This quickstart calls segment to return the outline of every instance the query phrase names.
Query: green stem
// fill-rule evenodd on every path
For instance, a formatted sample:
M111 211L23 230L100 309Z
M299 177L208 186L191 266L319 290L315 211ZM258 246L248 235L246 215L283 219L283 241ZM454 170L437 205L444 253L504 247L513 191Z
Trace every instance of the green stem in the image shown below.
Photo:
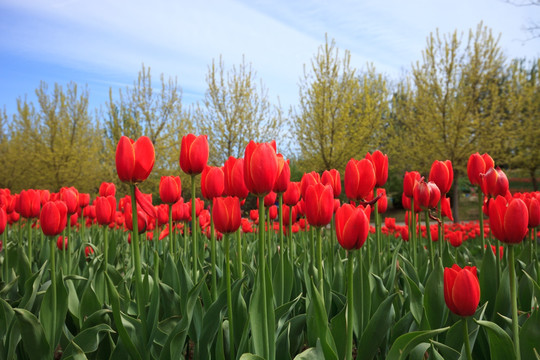
M268 313L266 297L267 297L266 290L265 258L265 220L264 201L264 197L262 194L259 198L259 258L258 260L259 264L259 271L261 271L263 308L263 340L264 358L269 359L270 349L268 329Z
M211 291L212 297L215 301L218 295L217 292L217 283L216 260L216 242L215 235L214 220L212 215L213 213L213 203L210 204L211 228L211 272L212 276L211 281L211 287L212 287ZM226 249L227 254L229 249ZM228 262L227 265L228 267Z
M280 246L280 250L281 284L280 282L281 290L281 299L280 304L283 304L285 300L284 297L284 274L285 270L284 269L285 265L284 260L284 255L285 250L284 246L283 223L283 193L278 193L279 208L279 212L278 216L279 218Z
M270 206L269 208L268 206L266 219L268 219L266 225L266 230L267 234L269 249L269 254L268 258L269 258L268 264L270 276L273 277L273 262L272 262L275 246L273 232L273 228L272 223L270 217Z
M381 271L381 259L382 255L381 248L381 235L382 237L381 228L380 215L378 212L378 201L377 201L374 206L375 224L376 234L376 249L377 269L380 273ZM376 190L374 190L375 195L376 197Z
M512 328L514 344L514 348L516 355L516 360L520 360L521 356L520 355L519 334L518 313L517 304L516 281L515 269L514 254L514 245L509 245L507 250L508 256L509 275L510 285L510 291L512 311Z
M169 233L170 253L172 254L174 261L176 258L176 248L174 232L172 217L172 204L169 204Z
M427 240L429 245L430 259L431 262L430 267L432 270L434 267L434 253L433 249L432 238L430 228L429 214L429 210L425 210L425 218L426 230Z
M104 272L106 276L108 272L108 230L107 226L103 226L103 235L104 241L103 248L104 259L103 257L104 268ZM104 302L106 301L107 297L107 288L106 281L104 281L103 284L103 290Z
M71 237L71 232L70 217L68 214L67 225L67 230L68 244L68 248L67 250L69 255L66 262L67 264L67 274L71 274L71 264L74 242L72 238Z
M230 355L230 359L235 359L234 327L233 319L232 298L231 282L230 263L230 234L224 234L225 239L224 243L225 249L225 273L226 281L227 289L226 287L227 295L227 303L229 323L229 341ZM213 238L213 242L216 242Z
M346 328L347 332L346 355L346 360L352 360L353 336L353 306L354 302L353 293L353 266L354 252L350 250L348 252L347 275L347 287L348 285L347 294L347 323Z
M146 339L146 333L147 329L146 324L146 312L143 289L141 265L141 258L139 244L138 221L135 193L135 184L130 184L130 189L132 212L132 220L133 226L131 246L132 246L133 262L135 270L135 275L136 294L138 313L143 325L144 338Z
M359 282L360 292L363 297L363 269L363 262L362 255L361 251L356 251L357 255L358 267L360 281ZM364 328L363 324L364 326L363 311L359 311L358 315L357 313L360 333L362 333Z
M322 264L322 233L323 229L321 228L314 228L317 233L317 267L318 271L319 287L319 291L323 296L324 292L324 280Z
M463 334L465 347L466 355L468 360L472 360L471 346L470 345L468 330L467 318L465 317L462 318L463 328Z
M480 187L478 187L478 201L479 217L480 235L482 243L482 251L486 251L486 244L484 236L484 222L483 215L484 217L483 210L483 193Z
M438 244L439 252L438 257L442 258L443 247L444 237L444 222L442 214L442 203L441 205L442 199L438 204L438 212L439 218L441 222L438 226Z
M31 269L32 267L33 257L32 238L32 232L31 219L28 219L27 225L28 227L28 257L30 265Z
M242 278L243 269L242 268L242 239L241 228L239 228L236 232L236 260L237 264L236 266L237 274L237 278L240 279Z
M196 212L195 179L196 174L191 174L191 204L192 224L191 224L193 255L192 253L193 260L192 269L192 276L194 280L194 283L196 283L198 278L198 254L197 231L197 227L196 229L197 223Z
M292 206L290 206L289 209L289 215L288 234L288 244L293 260L295 257L295 244L293 243L292 236Z
M416 218L416 214L414 210L415 209L414 198L412 198L411 201L411 218L412 224L411 228L412 230L412 234L410 234L410 238L412 241L411 246L412 244L413 252L413 263L416 267L418 265L417 256L417 247Z
M6 228L5 228L3 233L4 263L4 280L5 284L9 284L10 271L9 266L8 247L7 234L8 230L8 226L6 224Z
M51 278L52 300L52 308L50 309L52 312L52 319L56 319L57 300L56 283L56 274L55 251L55 242L52 237L50 240L50 264ZM53 333L50 339L56 339L55 328L53 328ZM53 344L53 348L56 348L56 344Z

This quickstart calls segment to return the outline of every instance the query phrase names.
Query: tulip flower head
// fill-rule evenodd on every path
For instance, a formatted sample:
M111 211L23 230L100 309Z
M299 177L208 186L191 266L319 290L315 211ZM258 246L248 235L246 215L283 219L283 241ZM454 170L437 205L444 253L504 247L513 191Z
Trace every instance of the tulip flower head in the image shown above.
M68 212L66 204L62 201L50 201L44 204L40 214L40 222L41 228L45 236L55 236L61 234L65 227L66 227L67 221Z
M116 167L119 178L122 182L131 183L139 183L147 179L153 168L155 160L154 146L149 138L145 136L141 136L136 142L126 136L122 136L118 143L116 151Z
M235 196L241 199L245 199L248 195L249 191L246 186L244 180L244 158L239 158L237 159L231 156L224 164L223 168L224 176L224 196Z
M322 175L321 180L321 182L325 185L331 185L333 189L334 194L334 198L338 198L341 193L341 179L339 171L335 169L330 169L332 170L325 170Z
M528 232L528 218L529 216L526 204L520 198L514 198L508 203L505 197L497 196L497 198L493 199L489 202L489 218L491 230L494 237L505 243L513 244L520 243Z
M278 193L282 193L286 191L288 187L290 180L290 159L284 160L282 154L277 154L278 166L277 177L273 189L274 192Z
M350 159L346 166L344 181L347 198L351 200L362 200L372 195L377 180L375 170L375 168L370 160L366 159L357 160L353 159Z
M499 168L495 169L491 168L483 175L482 184L482 189L485 195L490 195L494 197L499 196L497 195L505 196L509 189L509 182L507 177L505 173Z
M159 191L160 197L162 202L166 204L173 204L177 202L181 199L181 180L179 176L162 176L160 180Z
M328 225L332 218L334 206L334 200L332 187L328 185L324 185L321 183L317 183L317 184L309 186L306 191L305 197L306 217L309 224L316 227L320 227Z
M250 192L257 196L265 195L272 191L277 177L278 164L275 141L268 143L257 143L253 141L250 141L245 149L244 162L244 178L245 184Z
M480 299L480 287L477 275L476 267L465 266L463 269L455 264L450 268L444 268L444 296L446 304L451 311L457 315L462 316L472 316L476 312Z
M287 189L283 194L283 201L286 205L293 206L297 204L300 199L300 184L297 182L290 182Z
M452 164L450 160L442 161L436 160L432 165L429 175L429 180L435 183L439 189L441 194L447 194L450 190L452 185L453 179L453 171Z
M182 171L187 174L194 175L199 174L203 171L207 164L209 153L209 147L207 137L207 135L202 135L196 136L192 133L182 137L180 157L179 161Z
M202 173L201 178L201 190L202 194L205 199L211 200L216 197L220 197L223 193L224 189L224 175L223 170L219 167L206 166Z
M376 186L381 187L385 185L387 181L388 177L388 156L377 150L372 154L367 153L365 158L371 161L374 167L376 176Z
M350 250L361 248L365 242L369 233L369 222L371 209L369 205L364 209L361 207L356 207L350 204L344 204L336 211L335 220L336 233L339 244L345 249Z

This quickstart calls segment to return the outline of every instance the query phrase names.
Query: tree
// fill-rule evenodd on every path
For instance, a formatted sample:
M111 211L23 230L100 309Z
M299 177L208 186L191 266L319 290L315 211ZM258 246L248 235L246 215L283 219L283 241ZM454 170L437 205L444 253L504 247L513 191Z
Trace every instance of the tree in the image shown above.
M81 191L89 192L96 188L96 183L101 175L101 169L97 160L100 142L95 139L99 138L98 125L93 122L88 112L88 90L80 91L76 84L70 82L65 90L57 83L50 93L46 83L42 82L36 91L37 106L20 97L17 102L17 113L13 116L12 129L7 138L8 145L1 150L6 153L5 163L8 175L5 185L15 191L27 188L45 188L56 191L65 186L75 186Z
M192 131L191 123L182 108L182 92L176 79L170 78L165 82L163 73L160 78L161 89L154 89L152 83L151 70L143 65L133 86L119 91L117 100L113 98L112 90L109 91L109 101L107 105L107 119L105 123L105 150L103 160L107 162L108 178L121 186L116 175L114 156L117 144L122 135L135 139L143 135L148 136L154 145L156 157L156 161L150 178L143 184L143 188L156 190L161 176L179 172L178 161L182 136Z
M272 140L281 140L283 120L280 107L272 105L268 99L268 93L262 82L257 85L257 77L250 64L246 64L245 59L242 57L242 63L226 71L225 65L221 57L218 63L214 59L208 69L206 80L208 86L203 103L195 108L193 116L195 123L199 124L199 132L208 135L210 150L209 164L221 165L231 156L242 157L246 146L250 140L265 142Z
M353 157L361 156L372 147L378 146L377 140L383 119L388 110L388 93L385 80L381 75L377 75L373 67L369 67L368 71L358 78L356 72L350 65L350 54L347 50L341 58L333 40L329 43L327 39L325 45L321 46L311 64L311 72L304 71L304 76L300 85L300 103L298 109L293 112L294 130L300 150L300 156L303 168L318 171L334 168L343 170L347 161Z
M530 67L528 67L524 60L514 60L510 66L509 89L507 101L508 117L509 121L506 122L505 131L510 138L512 145L512 153L511 164L518 168L525 169L531 178L534 190L538 191L538 185L536 181L536 172L540 165L540 78L539 73L540 63L540 59L530 62Z
M418 62L413 66L412 75L413 87L402 94L407 101L405 105L407 116L398 115L399 123L393 125L396 130L394 141L405 150L396 157L410 169L418 169L426 174L434 159L451 160L454 167L454 184L458 183L460 175L465 173L467 161L471 153L478 151L498 151L501 143L499 136L502 132L501 115L500 87L503 82L504 58L498 45L498 39L494 38L490 30L480 24L475 31L470 31L465 43L456 31L450 35L442 36L437 32L428 38L426 49L422 52L422 62ZM457 219L459 187L454 185L453 200L454 218ZM491 147L486 150L482 145Z

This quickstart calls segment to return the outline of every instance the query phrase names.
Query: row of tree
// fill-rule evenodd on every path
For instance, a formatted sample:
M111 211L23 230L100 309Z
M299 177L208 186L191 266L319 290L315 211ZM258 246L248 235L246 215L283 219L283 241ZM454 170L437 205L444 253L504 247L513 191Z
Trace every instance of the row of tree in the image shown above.
M210 146L210 163L220 165L230 156L240 157L249 139L261 141L277 139L279 151L292 160L293 176L297 178L305 171L321 171L332 168L342 171L350 157L363 157L367 151L380 149L390 155L391 172L400 178L405 170L418 170L426 174L434 159L450 159L454 165L456 181L464 174L468 156L475 151L490 153L502 167L525 169L533 180L540 162L540 60L506 59L490 29L481 25L467 34L430 34L422 57L402 79L389 79L370 65L362 72L350 66L350 52L338 50L333 40L323 44L305 70L299 86L299 103L289 109L287 119L280 105L270 102L266 88L246 61L227 69L221 58L209 66L206 81L208 87L203 101L187 108L182 106L182 91L176 79L160 77L159 88L152 81L150 69L143 67L133 85L114 94L110 90L108 102L99 109L88 109L88 89L72 83L65 88L57 84L51 89L43 82L36 91L37 103L19 96L16 114L2 113L0 117L0 186L18 191L25 188L47 188L55 190L68 184L93 194L101 181L118 182L115 172L114 151L121 134L136 138L144 133L153 141L157 155L155 169L144 189L155 192L161 175L179 174L178 157L182 136L190 132L208 134Z

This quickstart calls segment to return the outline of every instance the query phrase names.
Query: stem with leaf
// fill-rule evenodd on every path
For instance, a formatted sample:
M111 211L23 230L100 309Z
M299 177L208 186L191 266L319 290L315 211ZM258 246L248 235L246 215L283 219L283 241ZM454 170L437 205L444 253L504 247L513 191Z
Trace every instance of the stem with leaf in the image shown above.
M226 280L227 302L228 313L229 327L229 336L230 358L235 360L234 328L233 318L232 299L231 281L230 262L230 234L224 234L225 239L224 243L225 249L225 274ZM215 240L212 239L214 244Z
M263 322L262 326L263 328L264 350L265 358L268 358L270 353L269 345L268 322L268 313L266 297L267 297L266 290L265 256L265 218L264 201L264 197L262 194L259 198L259 247L258 251L259 259L258 258L259 266L258 271L261 271L262 288L263 310Z
M193 173L191 176L191 206L192 224L191 224L193 255L192 253L193 258L193 262L192 267L193 265L192 275L195 284L198 278L198 254L197 233L196 228L197 224L196 213L195 180L195 176Z
M347 270L347 287L348 285L347 294L347 325L346 329L347 333L346 354L346 360L352 360L353 336L353 306L354 302L353 293L353 266L354 252L350 250L348 251Z
M472 360L472 356L470 343L469 339L468 328L467 318L466 317L462 317L463 329L463 334L465 347L466 357L467 355L467 360Z
M511 305L512 309L512 328L514 344L514 348L517 360L520 360L519 330L518 316L517 303L516 280L515 270L514 253L514 245L509 245L507 250L508 258L509 273L510 287Z

